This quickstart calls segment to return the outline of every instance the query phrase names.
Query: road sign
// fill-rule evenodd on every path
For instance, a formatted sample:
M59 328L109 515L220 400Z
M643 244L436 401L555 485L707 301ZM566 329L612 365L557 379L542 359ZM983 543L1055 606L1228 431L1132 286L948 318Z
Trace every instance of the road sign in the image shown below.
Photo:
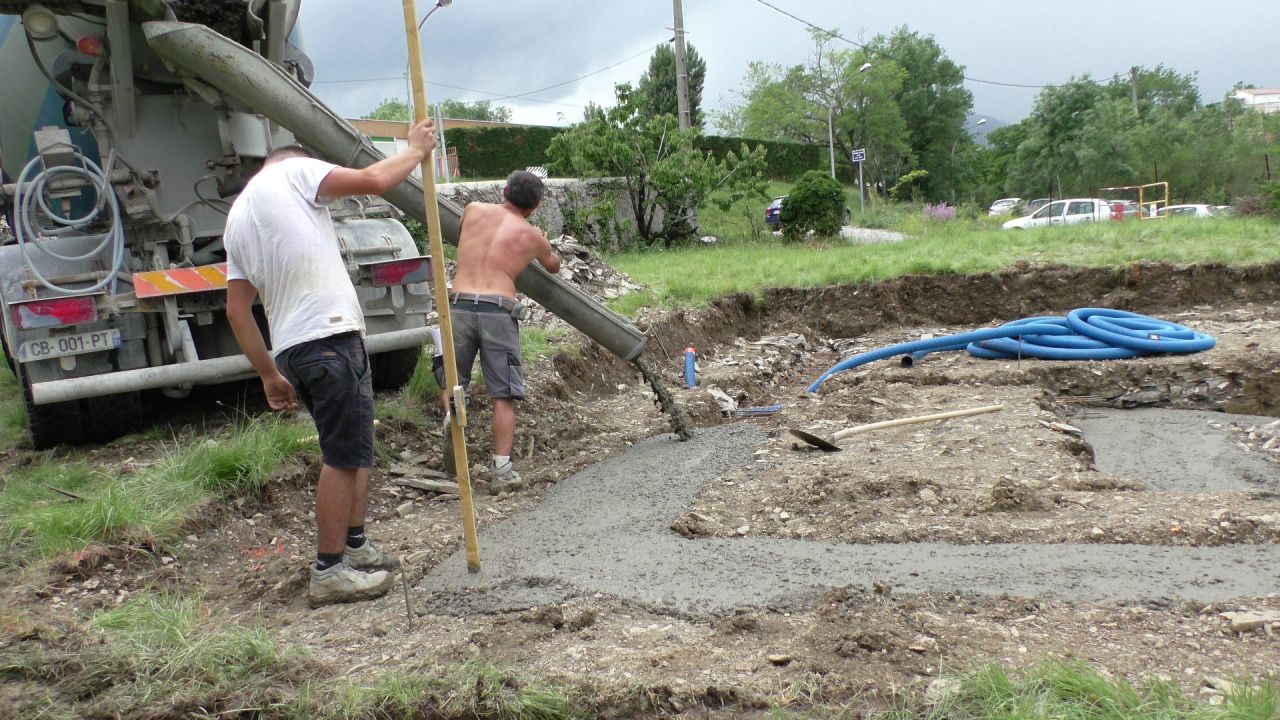
M866 161L866 152L865 148L851 150L851 161L858 163Z

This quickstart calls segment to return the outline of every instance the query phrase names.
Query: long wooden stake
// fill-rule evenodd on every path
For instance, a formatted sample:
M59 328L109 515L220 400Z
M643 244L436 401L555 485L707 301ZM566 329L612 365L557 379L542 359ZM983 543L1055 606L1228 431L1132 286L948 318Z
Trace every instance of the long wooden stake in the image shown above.
M473 573L481 570L464 430L466 422L465 393L458 381L448 297L444 256L433 164L428 157L423 160L421 168L428 236L430 245L434 298L439 317L446 384L449 388L441 388L452 398L454 411L450 413L450 429L458 483L468 569ZM428 106L423 78L421 52L415 0L402 0L408 47L415 124L425 119Z

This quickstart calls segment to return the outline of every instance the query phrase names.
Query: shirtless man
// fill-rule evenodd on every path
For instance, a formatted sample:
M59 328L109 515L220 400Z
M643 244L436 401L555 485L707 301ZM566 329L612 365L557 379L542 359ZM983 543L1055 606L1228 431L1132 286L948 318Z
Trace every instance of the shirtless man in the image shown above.
M559 272L560 260L545 236L526 220L539 205L545 188L541 179L526 171L515 171L508 177L501 204L470 203L463 213L456 270L450 293L450 306L459 383L467 386L478 353L487 390L493 402L494 483L490 484L493 492L520 487L521 481L510 459L515 427L515 400L524 399L518 319L512 314L516 304L515 278L535 258L549 273ZM436 374L443 388L443 372Z

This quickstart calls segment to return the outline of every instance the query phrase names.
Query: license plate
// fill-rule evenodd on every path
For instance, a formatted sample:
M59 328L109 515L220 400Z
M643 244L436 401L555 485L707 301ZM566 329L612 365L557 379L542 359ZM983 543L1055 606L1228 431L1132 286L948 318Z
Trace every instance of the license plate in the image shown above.
M111 329L77 334L52 336L44 339L28 341L21 344L18 351L18 361L24 362L75 355L118 348L122 343L121 330Z

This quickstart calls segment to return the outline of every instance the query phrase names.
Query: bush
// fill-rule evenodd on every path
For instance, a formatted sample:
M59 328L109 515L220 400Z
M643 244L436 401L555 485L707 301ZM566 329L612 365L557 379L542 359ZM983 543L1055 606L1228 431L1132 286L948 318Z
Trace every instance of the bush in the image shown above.
M511 171L537 165L546 165L548 161L547 151L552 139L564 131L559 128L520 126L508 127L457 128L449 131L446 136L448 147L457 149L459 170L462 176L470 178L505 178Z
M955 219L956 215L956 208L945 203L935 204L926 203L923 207L923 214L926 219L936 221L949 221Z
M839 183L821 171L809 171L795 184L780 211L779 220L785 236L792 240L802 238L810 231L821 236L834 236L840 232L845 207L843 191Z
M1260 201L1262 211L1274 218L1280 218L1280 181L1271 181L1261 184Z

